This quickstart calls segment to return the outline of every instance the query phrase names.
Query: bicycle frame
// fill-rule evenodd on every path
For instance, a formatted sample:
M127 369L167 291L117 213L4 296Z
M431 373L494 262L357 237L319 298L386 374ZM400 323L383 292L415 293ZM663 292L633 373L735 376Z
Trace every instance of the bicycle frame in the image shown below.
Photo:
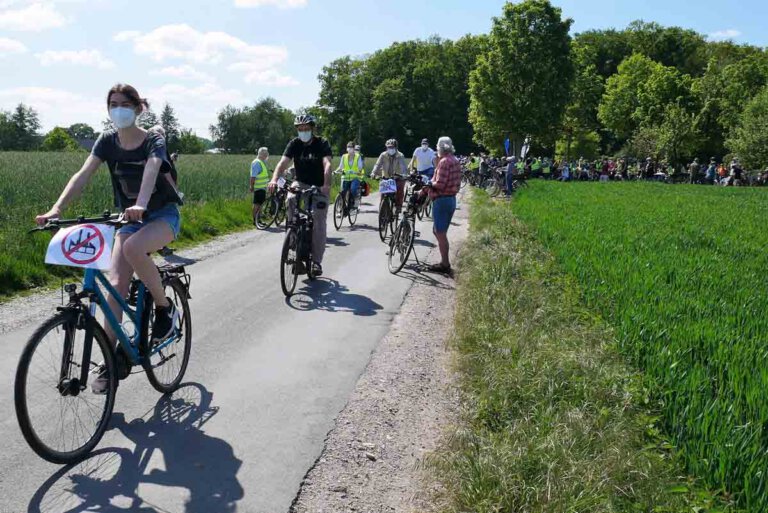
M96 307L100 309L123 349L134 365L140 364L142 356L138 350L143 334L142 323L145 313L145 298L147 293L146 286L139 281L137 293L137 302L135 311L109 282L102 272L92 269L86 269L83 281L82 295L90 298L88 312L91 319L95 321ZM116 316L108 306L107 300L110 296L116 300L123 312L136 327L135 334L129 338ZM177 340L180 334L175 334L167 340L153 348L148 356L156 353ZM86 330L86 351L89 352L93 334ZM99 285L107 292L104 294Z

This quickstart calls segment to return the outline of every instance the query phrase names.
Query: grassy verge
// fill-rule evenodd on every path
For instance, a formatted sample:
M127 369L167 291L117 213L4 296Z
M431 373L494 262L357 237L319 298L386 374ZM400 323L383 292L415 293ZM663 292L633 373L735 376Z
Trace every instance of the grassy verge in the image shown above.
M447 510L478 513L532 511L563 512L661 512L720 511L718 501L678 473L679 463L656 427L657 416L638 375L626 366L618 354L611 331L581 303L581 292L575 282L559 271L556 262L519 222L506 204L494 203L478 193L473 201L470 238L462 256L455 341L458 350L464 402L463 425L431 462L446 487Z

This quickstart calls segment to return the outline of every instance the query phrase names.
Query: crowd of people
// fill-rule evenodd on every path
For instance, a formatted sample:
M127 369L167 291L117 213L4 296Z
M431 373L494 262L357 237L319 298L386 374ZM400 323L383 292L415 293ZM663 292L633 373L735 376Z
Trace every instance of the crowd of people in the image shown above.
M534 157L519 158L515 156L503 157L472 153L465 161L465 167L472 173L477 173L479 183L484 178L492 175L494 171L506 174L508 181L515 176L549 179L563 181L607 181L644 180L671 183L683 183L730 186L763 185L768 184L768 169L758 172L747 172L736 157L727 164L712 157L706 165L701 164L699 158L695 158L687 165L676 167L663 160L657 160L650 157L638 159L628 157L612 158L603 158L591 161L583 158L576 160L554 159Z

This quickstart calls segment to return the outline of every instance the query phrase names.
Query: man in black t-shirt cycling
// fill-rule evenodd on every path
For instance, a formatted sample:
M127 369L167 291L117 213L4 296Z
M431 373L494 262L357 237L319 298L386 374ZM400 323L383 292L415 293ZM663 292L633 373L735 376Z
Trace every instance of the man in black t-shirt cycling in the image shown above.
M278 185L278 180L285 170L289 168L292 162L295 169L295 180L294 185L302 189L308 189L314 186L320 188L323 197L318 197L313 213L314 224L312 241L313 273L317 276L322 274L322 261L326 246L328 205L332 176L332 154L329 142L325 139L314 134L316 120L314 116L305 114L296 117L294 123L299 135L289 142L268 186L269 193L274 193ZM297 196L291 193L287 197L288 218L291 219L298 200Z

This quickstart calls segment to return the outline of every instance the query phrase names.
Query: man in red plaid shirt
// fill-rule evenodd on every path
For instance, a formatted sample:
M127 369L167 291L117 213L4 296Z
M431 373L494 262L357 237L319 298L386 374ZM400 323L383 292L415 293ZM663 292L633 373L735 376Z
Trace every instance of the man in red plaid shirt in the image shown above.
M452 273L449 258L449 243L446 235L456 208L456 195L460 189L462 169L461 165L454 155L454 148L450 137L441 137L437 143L438 157L438 164L430 187L426 189L432 200L433 208L432 216L434 221L433 232L437 240L441 258L441 263L430 266L430 271L448 274Z

